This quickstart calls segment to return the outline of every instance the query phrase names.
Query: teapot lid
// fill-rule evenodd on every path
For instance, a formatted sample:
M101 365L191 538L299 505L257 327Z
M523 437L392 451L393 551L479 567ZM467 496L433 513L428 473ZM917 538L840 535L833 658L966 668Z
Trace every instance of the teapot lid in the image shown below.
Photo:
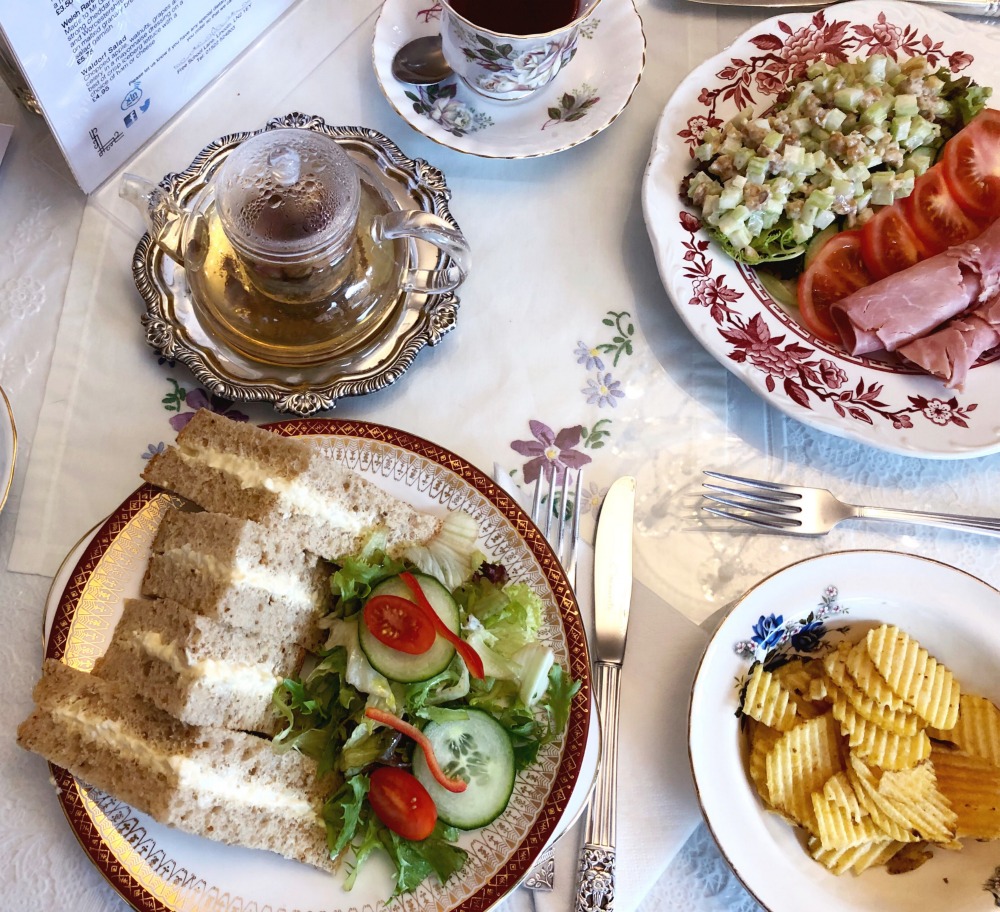
M354 163L334 138L325 134L299 128L281 128L261 132L244 141L231 152L220 167L215 179L216 204L223 229L235 247L253 255L281 261L306 255L343 242L354 230L359 205L360 183Z

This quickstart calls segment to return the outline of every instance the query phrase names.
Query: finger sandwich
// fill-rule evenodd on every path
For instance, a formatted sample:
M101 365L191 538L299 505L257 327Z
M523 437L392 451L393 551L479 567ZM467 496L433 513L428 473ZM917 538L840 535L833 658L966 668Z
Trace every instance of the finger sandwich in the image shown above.
M328 776L318 777L315 762L294 751L277 754L268 740L241 732L187 725L133 694L132 690L50 659L45 662L42 677L34 689L35 709L18 728L18 743L99 789L113 795L161 823L222 842L267 850L325 869L332 870L321 812L324 799L336 784Z
M144 694L145 698L186 724L217 727L273 734L279 721L272 709L272 694L283 678L297 675L307 652L288 639L268 639L196 613L169 599L145 600L128 598L105 654L96 662L93 674Z
M225 623L269 640L295 643L313 649L321 640L316 621L328 610L331 599L328 566L313 554L307 553L286 536L246 519L239 519L223 514L172 509L165 511L151 548L150 560L140 588L144 597L170 599L209 619Z

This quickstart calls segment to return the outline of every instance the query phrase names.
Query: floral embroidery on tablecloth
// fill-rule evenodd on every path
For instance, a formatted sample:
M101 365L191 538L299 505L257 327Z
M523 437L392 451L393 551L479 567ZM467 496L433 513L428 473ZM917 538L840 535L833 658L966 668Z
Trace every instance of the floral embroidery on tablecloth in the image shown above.
M233 407L232 401L212 394L203 388L188 390L172 377L166 377L171 389L160 401L167 412L175 413L169 418L169 423L175 434L182 430L200 409L207 409L235 421L246 422L250 420L248 415ZM162 440L147 445L146 449L141 455L142 460L148 460L165 450L167 443Z

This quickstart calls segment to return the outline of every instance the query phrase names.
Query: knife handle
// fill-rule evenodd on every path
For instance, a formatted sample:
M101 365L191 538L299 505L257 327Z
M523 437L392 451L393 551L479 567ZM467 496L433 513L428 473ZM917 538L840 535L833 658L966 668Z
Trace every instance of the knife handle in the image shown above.
M614 906L615 880L617 758L619 722L620 683L620 664L598 661L594 668L594 689L601 726L601 760L595 785L588 807L583 846L580 858L574 912L611 912Z
M918 5L925 5L944 12L960 15L971 15L983 17L991 17L1000 16L1000 0L914 0Z

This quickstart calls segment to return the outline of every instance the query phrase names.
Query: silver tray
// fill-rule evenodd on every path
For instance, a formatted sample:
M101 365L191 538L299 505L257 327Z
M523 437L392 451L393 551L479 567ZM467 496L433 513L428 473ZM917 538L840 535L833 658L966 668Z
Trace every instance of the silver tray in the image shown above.
M209 392L236 402L272 402L276 411L305 416L334 407L338 398L372 393L397 381L425 345L435 346L455 325L460 301L453 292L434 294L401 291L394 315L383 332L363 347L308 367L271 366L250 359L213 335L196 314L184 268L165 255L147 231L137 245L131 264L135 283L146 305L141 319L147 343L166 358L185 364ZM270 120L262 129L220 137L204 148L185 171L166 175L158 185L182 208L203 189L218 166L238 144L262 131L291 126L323 132L336 139L375 183L390 191L401 209L417 208L438 215L458 229L447 205L451 194L440 171L422 160L410 159L385 135L369 128L331 126L319 117L294 113ZM431 244L408 239L411 268L446 268L448 258Z

